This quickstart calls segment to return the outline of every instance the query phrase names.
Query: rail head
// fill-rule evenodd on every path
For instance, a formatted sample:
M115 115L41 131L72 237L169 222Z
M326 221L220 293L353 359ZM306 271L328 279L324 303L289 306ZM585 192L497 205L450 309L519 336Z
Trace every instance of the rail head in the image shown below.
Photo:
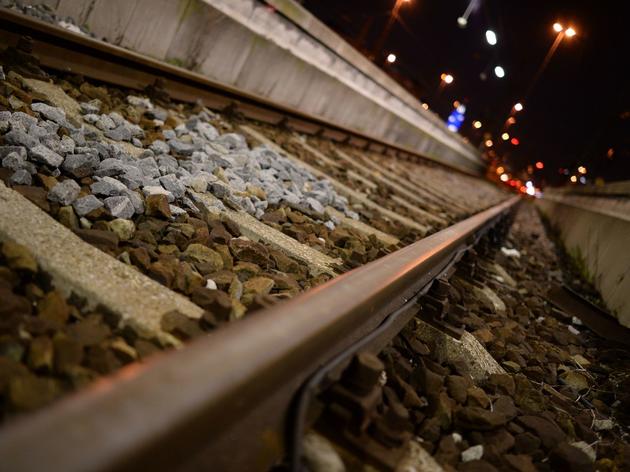
M287 410L295 394L306 379L322 365L357 340L367 335L390 313L434 279L461 247L469 244L471 237L493 224L520 200L515 197L389 255L334 279L287 302L216 331L178 351L159 355L147 363L132 365L41 412L8 425L0 432L0 457L8 471L34 470L93 471L134 469L190 462L229 465L236 470L266 468L283 453ZM235 455L235 448L248 453Z

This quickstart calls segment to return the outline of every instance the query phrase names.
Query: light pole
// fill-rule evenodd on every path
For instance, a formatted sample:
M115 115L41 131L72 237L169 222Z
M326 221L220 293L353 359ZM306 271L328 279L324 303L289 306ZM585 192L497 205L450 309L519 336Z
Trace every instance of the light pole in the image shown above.
M565 37L570 39L577 34L576 30L572 27L565 28L560 22L555 22L552 27L557 34L555 39L548 51L543 61L537 71L525 95L527 97L548 65L562 41L563 41Z
M398 12L403 4L410 2L410 0L396 0L390 16L386 25L378 39L372 54L373 60L377 60L381 55L381 51L393 25L398 16Z

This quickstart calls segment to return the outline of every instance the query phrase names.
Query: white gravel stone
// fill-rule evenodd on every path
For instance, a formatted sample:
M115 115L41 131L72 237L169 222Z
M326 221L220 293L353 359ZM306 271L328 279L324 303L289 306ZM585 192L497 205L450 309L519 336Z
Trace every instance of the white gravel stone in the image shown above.
M98 198L93 195L88 195L74 201L72 205L74 209L78 216L82 217L94 210L102 207L105 205Z
M53 187L48 193L47 198L51 201L56 202L64 206L72 204L77 198L81 189L79 185L73 179L66 179Z
M29 149L33 148L39 145L39 141L35 137L28 135L24 129L13 128L3 136L5 144L17 146L23 146Z
M115 218L129 219L134 216L135 211L134 207L131 201L125 196L113 196L105 199L104 202L105 206Z
M63 162L64 158L60 155L53 151L42 145L37 145L30 149L30 154L33 159L39 162L43 163L52 167L59 167Z
M482 459L484 450L483 445L479 444L468 448L468 449L462 451L461 456L462 462L467 462Z
M145 196L162 194L167 197L168 202L174 202L175 199L172 193L160 186L144 186L142 190Z
M195 150L194 145L189 143L184 142L177 139L170 139L168 142L170 149L177 154L180 154L186 156L190 156Z
M12 174L10 178L10 182L15 185L31 185L32 181L31 174L27 170L23 169L18 169Z
M11 152L5 156L2 160L2 167L8 168L12 170L16 171L20 169L23 169L26 164L26 159L25 155L23 155L17 152Z
M73 154L67 156L64 160L62 167L63 170L68 173L77 178L81 178L93 175L100 162L99 157L95 154Z
M98 114L100 111L102 105L101 101L97 99L93 99L88 102L84 102L80 103L81 111L84 114Z
M67 123L65 111L63 109L51 106L44 103L39 102L37 103L32 103L30 108L34 111L39 113L43 117L56 123L63 126Z
M153 104L149 98L141 97L130 95L128 96L127 97L127 101L130 105L138 107L142 107L148 110L152 110L153 108Z
M114 178L105 176L101 178L90 186L92 193L98 196L104 196L108 197L121 195L128 189L125 185Z
M224 147L228 150L232 151L237 150L247 150L247 143L245 139L242 135L235 133L225 133L213 141L218 144Z
M169 207L172 215L175 217L187 214L187 211L178 206L170 204L169 203Z
M217 285L215 281L211 279L208 279L206 282L205 288L212 290L217 290Z
M178 179L174 174L169 174L164 176L160 177L159 181L166 190L172 193L175 199L183 197L186 191L185 187Z
M148 147L157 154L168 154L170 150L170 149L167 143L161 140L156 140L151 143L152 144Z
M102 177L107 176L114 176L119 175L125 172L125 168L124 164L120 159L112 158L107 158L100 162L95 174Z

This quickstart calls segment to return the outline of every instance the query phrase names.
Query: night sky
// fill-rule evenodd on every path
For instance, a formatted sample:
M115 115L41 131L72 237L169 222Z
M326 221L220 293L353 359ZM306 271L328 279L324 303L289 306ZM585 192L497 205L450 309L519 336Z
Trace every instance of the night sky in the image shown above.
M588 179L601 177L608 181L630 179L630 68L626 63L630 61L629 35L630 9L627 1L578 1L560 0L546 1L480 0L470 16L467 28L457 26L457 18L463 14L469 2L465 0L410 0L399 9L399 21L394 22L381 50L377 47L395 0L303 0L304 6L366 55L372 55L375 61L445 120L452 110L454 101L459 100L467 105L466 120L459 131L476 145L484 141L483 133L491 132L496 154L511 172L518 173L539 160L544 162L545 168L534 173L535 182L558 185L569 182L558 170L567 167L572 175L580 164L586 166ZM552 28L554 21L576 28L578 35L572 38L564 38L537 82L533 80L556 35ZM517 122L507 132L520 140L520 146L514 146L501 140L502 129L513 105L520 100L525 109L515 115ZM445 71L456 77L453 83L439 91L440 76ZM485 29L493 29L499 38L496 46L489 46L485 39ZM495 77L493 70L495 65L503 66L507 74L502 80ZM386 64L385 58L389 52L397 54L396 64ZM471 126L475 119L484 123L479 131ZM479 75L485 72L487 77L484 81Z

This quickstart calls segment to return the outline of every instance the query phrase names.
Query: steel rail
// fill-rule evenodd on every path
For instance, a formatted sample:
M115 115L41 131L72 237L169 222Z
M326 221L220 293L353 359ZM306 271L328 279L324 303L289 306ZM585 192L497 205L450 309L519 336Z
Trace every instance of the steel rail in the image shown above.
M391 254L336 278L291 300L213 332L178 351L162 354L144 364L131 365L44 410L5 426L0 432L0 468L16 472L38 470L73 472L78 471L134 470L204 467L209 470L264 470L284 455L294 399L304 382L322 366L371 333L391 314L402 307L447 268L456 254L510 211L520 199L512 198Z
M338 141L348 140L357 145L372 146L384 146L393 151L395 155L406 158L428 160L473 176L480 176L470 169L450 163L445 163L398 144L370 136L363 132L333 123L317 116L269 100L263 97L208 78L203 75L94 38L72 32L11 10L0 7L0 44L15 44L20 36L29 35L35 40L33 53L40 58L42 65L58 71L77 73L96 80L137 90L154 83L157 77L165 80L165 89L173 99L193 103L200 101L209 108L219 110L228 108L236 110L247 117L273 124L285 123L297 131L313 134L320 133Z

